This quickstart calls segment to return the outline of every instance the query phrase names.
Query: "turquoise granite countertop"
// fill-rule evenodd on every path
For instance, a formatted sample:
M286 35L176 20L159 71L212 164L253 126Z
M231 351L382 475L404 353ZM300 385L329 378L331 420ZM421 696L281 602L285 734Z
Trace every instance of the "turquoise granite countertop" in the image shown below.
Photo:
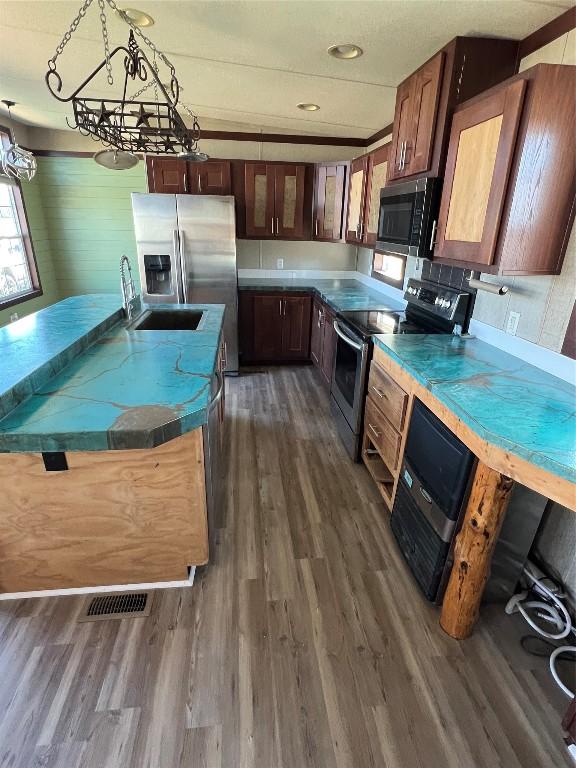
M360 310L382 310L386 309L399 310L404 309L404 304L354 279L276 278L249 278L245 277L238 279L238 290L292 291L311 291L317 295L337 312Z
M455 336L433 335L386 335L374 336L375 343L483 439L560 477L576 482L576 387L480 340Z
M22 452L81 451L154 447L205 423L217 358L224 311L224 305L156 305L154 309L201 310L205 313L196 331L137 331L127 328L117 297L92 295L68 299L0 330L0 351L3 357L0 372L0 400L5 415L0 420L0 452Z

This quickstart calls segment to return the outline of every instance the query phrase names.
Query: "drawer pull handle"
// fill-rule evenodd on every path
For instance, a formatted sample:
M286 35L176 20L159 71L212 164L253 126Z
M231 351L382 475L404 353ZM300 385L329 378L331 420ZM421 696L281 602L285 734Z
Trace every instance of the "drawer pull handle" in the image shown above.
M380 438L381 437L381 433L371 424L369 422L368 426L369 428L373 433L376 437L376 438Z
M382 399L386 399L386 394L377 388L373 385L371 386L372 390Z

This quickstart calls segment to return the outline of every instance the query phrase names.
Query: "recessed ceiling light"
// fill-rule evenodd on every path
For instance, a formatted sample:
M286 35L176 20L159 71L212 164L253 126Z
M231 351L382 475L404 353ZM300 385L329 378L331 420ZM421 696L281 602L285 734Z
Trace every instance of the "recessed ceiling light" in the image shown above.
M327 50L328 54L339 59L352 59L357 58L363 55L363 50L358 45L350 43L344 44L332 45Z
M133 24L139 27L147 27L151 26L155 23L153 18L146 13L137 9L128 8L120 10L128 17Z
M320 108L320 106L316 104L312 103L300 103L296 105L300 109L304 111L318 111Z

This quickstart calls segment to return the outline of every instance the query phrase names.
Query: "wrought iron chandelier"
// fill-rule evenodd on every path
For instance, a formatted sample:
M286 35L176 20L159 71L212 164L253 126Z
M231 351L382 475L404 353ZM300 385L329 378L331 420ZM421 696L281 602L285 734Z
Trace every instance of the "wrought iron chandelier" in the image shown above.
M63 81L57 69L57 61L94 0L85 0L48 64L45 80L52 95L61 102L72 102L73 122L66 120L71 127L112 149L127 153L144 153L174 155L197 161L207 160L209 156L199 151L200 128L197 117L184 104L179 105L192 117L192 129L187 128L177 109L180 89L173 64L112 0L98 0L105 58L82 83L67 97L61 95ZM116 59L122 59L123 85L122 98L96 98L88 95L92 82L105 67L108 85L114 85L112 62ZM110 52L105 10L105 4L115 11L130 28L127 46L120 45ZM165 85L160 78L158 60L169 69L169 82ZM152 62L135 37L138 36L152 54ZM128 95L129 88L140 86L132 96Z
M36 159L32 153L20 147L16 141L5 147L0 140L0 166L2 174L10 179L22 181L30 181L35 175L37 168L37 164ZM11 107L15 106L15 102L7 100L2 100L2 103L7 107L9 117Z

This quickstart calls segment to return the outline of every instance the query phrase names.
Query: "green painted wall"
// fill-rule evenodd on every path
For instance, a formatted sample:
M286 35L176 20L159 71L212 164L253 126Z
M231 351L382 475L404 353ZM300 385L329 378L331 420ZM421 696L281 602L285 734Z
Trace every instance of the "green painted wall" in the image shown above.
M128 255L135 268L137 264L130 193L146 191L145 165L141 162L134 168L126 171L110 171L99 166L90 158L40 158L38 175L40 179L43 207L49 236L53 265L56 272L60 297L89 293L116 293L120 291L119 264L122 254ZM137 268L133 275L137 279Z
M43 208L42 191L38 173L32 181L22 184L22 189L34 251L36 258L43 291L43 295L37 298L0 311L0 327L8 323L11 314L16 313L21 317L36 311L59 300L60 296L57 278L52 260L49 236Z
M141 161L135 168L125 171L110 171L99 166L90 158L38 158L38 171L33 181L22 185L30 229L44 292L43 296L0 312L0 326L9 322L9 316L15 311L21 317L68 296L89 293L120 293L119 263L122 253L128 255L133 263L135 281L138 283L136 251L133 227L130 192L146 192L145 166Z

